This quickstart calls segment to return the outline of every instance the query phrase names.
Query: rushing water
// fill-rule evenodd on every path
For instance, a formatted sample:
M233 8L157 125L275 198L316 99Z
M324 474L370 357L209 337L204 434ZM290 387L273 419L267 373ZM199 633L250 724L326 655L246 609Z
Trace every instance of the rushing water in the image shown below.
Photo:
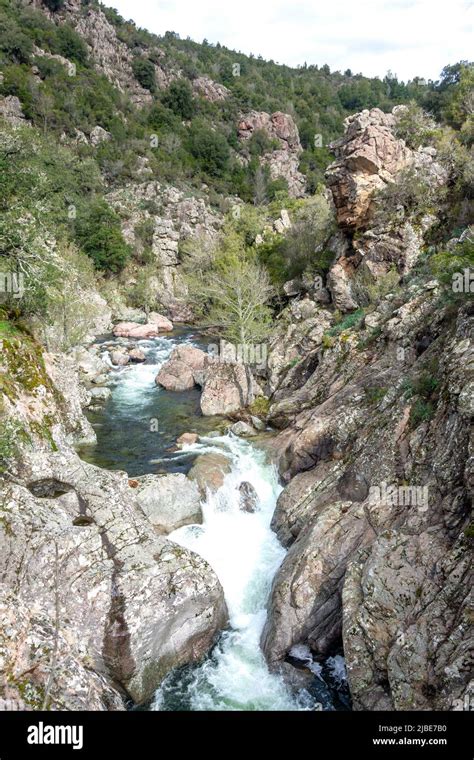
M330 658L322 665L313 662L310 651L303 647L295 647L290 654L294 662L304 666L306 674L296 691L291 691L280 676L269 672L260 647L260 640L266 617L266 606L273 578L286 552L269 527L280 488L275 467L268 462L264 453L254 445L231 434L207 437L219 421L199 416L199 392L171 393L155 386L155 376L178 342L199 345L199 337L185 330L180 336L136 342L148 356L144 364L132 365L114 371L111 399L90 416L99 438L97 445L83 450L82 455L97 464L114 469L125 469L131 476L160 471L187 471L196 456L211 451L227 454L231 462L231 469L217 493L209 493L202 504L203 525L186 526L174 532L167 538L203 556L214 569L222 584L229 613L229 628L223 632L212 652L201 664L184 667L170 673L156 693L151 710L283 710L346 709L343 659L339 657ZM244 480L252 484L259 499L254 513L241 510L238 487ZM171 447L181 433L192 430L199 432L201 441L178 452ZM158 420L158 433L150 431L150 420Z

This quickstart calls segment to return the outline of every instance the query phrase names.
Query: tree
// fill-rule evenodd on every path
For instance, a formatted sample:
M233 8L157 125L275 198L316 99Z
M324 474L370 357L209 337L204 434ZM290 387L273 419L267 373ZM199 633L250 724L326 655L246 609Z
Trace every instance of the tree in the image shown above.
M203 170L214 176L221 176L228 165L230 153L228 144L223 134L210 129L209 125L203 122L197 122L192 125L189 135L189 148L191 153L197 160Z
M244 347L261 342L268 336L272 325L272 313L268 303L274 292L267 271L257 263L243 259L235 261L231 261L206 273L206 277L195 283L193 291L195 297L205 300L208 305L206 322L221 327L227 339Z
M155 68L152 62L146 58L135 58L132 63L133 74L141 86L153 93L156 89Z
M229 222L225 227L217 250L212 251L204 242L197 249L193 246L183 252L183 266L190 297L204 324L222 326L224 338L242 345L251 345L260 342L266 338L271 328L272 320L272 312L269 306L269 302L275 292L266 269L255 260L251 251L245 246L243 235L238 233Z
M82 249L93 261L96 269L115 273L120 271L124 266L131 252L122 235L119 217L111 207L102 199L97 199L83 209L78 215L75 226L76 239Z
M179 79L172 82L162 98L162 103L174 113L185 120L191 120L195 111L195 106L191 87L188 81L183 79Z

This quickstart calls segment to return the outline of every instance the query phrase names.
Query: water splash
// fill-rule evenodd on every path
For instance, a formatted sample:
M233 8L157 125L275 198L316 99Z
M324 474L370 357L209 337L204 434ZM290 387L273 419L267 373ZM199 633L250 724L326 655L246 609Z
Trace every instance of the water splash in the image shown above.
M200 666L170 674L157 692L152 710L180 709L201 710L290 710L313 709L313 700L305 690L296 698L289 690L280 676L270 673L260 647L260 638L266 618L266 605L273 577L286 553L269 527L277 497L281 490L275 468L266 462L264 453L246 442L233 436L205 440L191 448L202 452L212 450L227 454L232 461L232 468L220 489L214 494L209 493L203 505L203 526L186 526L172 533L169 539L202 555L214 569L222 584L229 612L230 630L226 631L210 657ZM257 508L253 514L240 509L239 485L244 481L250 482L258 495Z

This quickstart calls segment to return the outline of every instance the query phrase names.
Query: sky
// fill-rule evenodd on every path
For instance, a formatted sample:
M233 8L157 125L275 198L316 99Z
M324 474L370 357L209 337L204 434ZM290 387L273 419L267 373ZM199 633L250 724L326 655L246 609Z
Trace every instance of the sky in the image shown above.
M137 25L157 34L172 31L199 42L205 38L211 43L219 42L229 48L294 66L304 63L322 65L327 63L332 70L344 71L349 68L354 72L383 78L389 69L403 81L418 76L427 79L438 79L443 66L465 59L473 60L474 0L315 0L201 0L103 0L105 5L113 5L125 19L133 19Z

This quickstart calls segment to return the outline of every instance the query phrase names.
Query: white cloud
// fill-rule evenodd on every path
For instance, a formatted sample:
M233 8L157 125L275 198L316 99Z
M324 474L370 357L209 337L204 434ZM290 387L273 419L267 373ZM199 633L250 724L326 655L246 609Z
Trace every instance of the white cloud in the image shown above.
M443 67L447 64L472 57L474 3L466 0L390 0L383 2L379 0L294 0L217 0L109 0L125 19L132 18L138 25L158 34L174 30L183 38L190 37L197 41L219 42L227 47L295 66L304 63L321 65L327 62L333 71L350 68L353 72L383 77L389 69L405 80L416 76L437 79Z

